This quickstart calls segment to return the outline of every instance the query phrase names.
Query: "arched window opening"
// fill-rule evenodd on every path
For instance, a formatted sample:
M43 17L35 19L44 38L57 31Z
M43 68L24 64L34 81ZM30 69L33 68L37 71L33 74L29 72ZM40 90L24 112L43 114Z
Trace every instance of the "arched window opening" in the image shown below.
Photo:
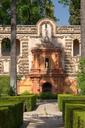
M48 69L50 68L50 65L49 58L45 58L45 68Z
M5 38L2 40L1 47L1 52L3 56L10 56L11 44L10 39L9 38Z
M9 38L5 38L2 40L1 47L1 52L3 56L10 56L11 48L11 42ZM18 56L20 53L20 42L17 38L16 40L16 55Z
M78 56L79 54L79 42L76 38L73 42L73 56Z

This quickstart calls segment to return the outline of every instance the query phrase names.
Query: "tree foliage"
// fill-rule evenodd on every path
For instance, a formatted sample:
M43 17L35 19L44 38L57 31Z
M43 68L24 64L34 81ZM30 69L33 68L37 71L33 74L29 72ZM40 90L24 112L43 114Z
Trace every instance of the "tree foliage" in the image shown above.
M41 17L50 17L55 20L57 19L54 17L54 6L52 0L37 0L39 1L40 13Z
M28 24L33 25L31 24L36 24L39 19L45 17L49 17L55 20L57 19L54 16L54 6L52 0L17 0L16 15L17 13L17 24L26 24L26 25ZM9 0L0 0L0 24L10 25L11 23L10 24L11 18L11 8L10 10L11 1Z
M36 1L32 2L31 0L22 0L18 2L17 5L17 24L31 24L29 25L34 24L39 20L40 17L39 10L38 2Z
M79 69L77 79L80 92L80 93L85 95L85 58L80 58L79 65Z
M59 0L59 2L67 6L69 6L69 13L70 15L69 19L69 23L72 25L80 25L80 0Z
M10 8L10 0L0 0L0 24L4 24L2 25L6 24L7 25L11 23L10 10L11 6Z
M71 0L59 0L59 3L61 3L65 5L69 5L70 1Z

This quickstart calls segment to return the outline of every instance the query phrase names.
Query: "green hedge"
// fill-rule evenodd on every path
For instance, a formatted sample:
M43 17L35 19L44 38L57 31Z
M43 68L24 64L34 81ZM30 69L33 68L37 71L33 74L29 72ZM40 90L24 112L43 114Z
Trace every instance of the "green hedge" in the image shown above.
M42 92L44 93L40 93L37 97L39 98L37 99L44 99L42 100L47 99L57 99L57 94L53 94L50 92Z
M24 102L24 109L25 111L29 111L33 110L36 106L36 96L34 95L24 95L22 96L14 96L2 97L0 98L0 102L5 101L5 102L12 101L12 102L15 101L20 101Z
M65 116L65 105L66 103L75 104L85 104L85 99L80 99L78 100L74 98L75 99L70 100L68 99L64 99L62 102L62 107L63 105L62 109L63 107L62 113L63 111L63 120Z
M1 101L0 106L0 128L18 128L22 125L23 121L23 103L19 102L14 102L16 103L12 102L7 101L9 102L7 103L6 101L6 104L3 100L3 104Z
M0 75L0 97L2 95L6 95L4 96L9 95L13 92L11 92L10 83L10 76L6 75ZM21 79L21 75L18 75L17 78L17 80L20 80Z
M63 109L63 100L65 100L65 99L70 101L71 100L75 99L76 100L82 100L80 99L85 100L85 96L74 95L66 94L59 94L58 97L58 107L61 112Z
M3 75L1 75L0 78L0 95L9 95L10 85L9 87L10 83L9 78L10 80L9 76Z
M65 123L65 128L72 128L73 124L73 119L74 121L73 115L73 111L76 110L85 110L85 105L83 104L74 104L66 103L65 106L65 120L64 125Z
M74 118L73 123L73 128L85 128L85 111L80 110L76 110L74 111L73 112L73 120Z
M24 100L24 104L26 111L31 111L35 109L36 105L36 96L35 95L31 95L29 96L19 96L19 99Z
M62 110L62 103L63 99L66 99L70 97L71 96L73 95L70 94L58 94L58 107L61 112Z

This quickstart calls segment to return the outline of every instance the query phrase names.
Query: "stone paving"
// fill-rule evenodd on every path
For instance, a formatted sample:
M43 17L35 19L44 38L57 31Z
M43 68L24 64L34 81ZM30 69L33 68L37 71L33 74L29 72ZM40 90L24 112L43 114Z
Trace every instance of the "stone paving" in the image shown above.
M43 103L39 105L37 109L35 111L27 112L24 113L24 126L23 124L22 128L64 128L63 125L62 117L62 113L58 110L58 106L56 102L49 103L47 102L48 103Z

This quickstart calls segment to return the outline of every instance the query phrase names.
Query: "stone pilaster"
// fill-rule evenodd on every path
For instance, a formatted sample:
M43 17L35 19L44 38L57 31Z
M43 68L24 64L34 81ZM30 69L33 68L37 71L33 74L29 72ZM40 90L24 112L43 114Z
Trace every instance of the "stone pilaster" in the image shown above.
M65 46L65 73L68 74L72 74L73 72L73 66L74 66L72 62L72 39L70 38L66 38L65 41L66 41Z
M28 42L22 42L22 57L20 58L19 69L20 74L27 75L29 72L29 68L28 55Z

